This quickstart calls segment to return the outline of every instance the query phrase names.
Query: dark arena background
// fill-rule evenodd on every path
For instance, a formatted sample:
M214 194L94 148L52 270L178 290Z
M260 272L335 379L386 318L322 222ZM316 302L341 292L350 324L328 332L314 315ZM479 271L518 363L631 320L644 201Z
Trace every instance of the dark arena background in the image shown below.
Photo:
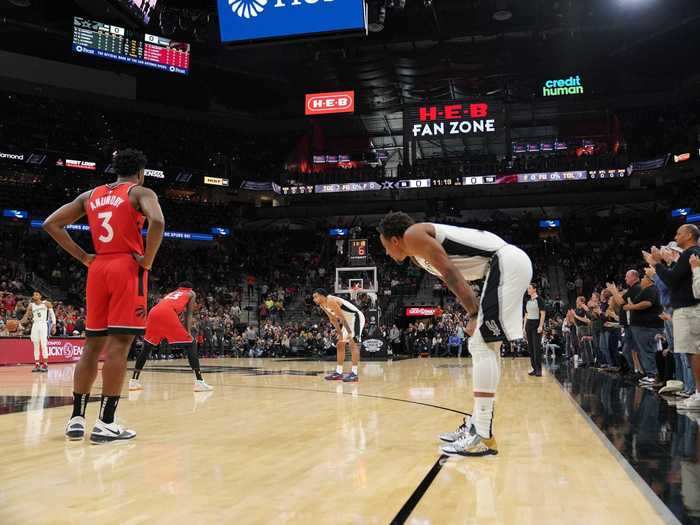
M0 0L0 524L466 524L700 524L700 270L698 236L700 221L700 1L691 0ZM400 210L422 225L392 234L383 218ZM521 249L532 262L531 288L526 258L510 265L502 249ZM141 301L126 324L114 318L123 301ZM130 235L133 250L111 253L109 242ZM56 243L66 231L77 244L74 258ZM105 290L105 321L99 327L96 289ZM150 265L149 252L162 225L164 239ZM69 201L74 205L66 221L51 214ZM108 274L108 260L121 260L126 272ZM481 358L496 367L486 388ZM478 279L467 276L471 263L484 267ZM507 284L522 273L515 293ZM162 305L175 304L164 321Z

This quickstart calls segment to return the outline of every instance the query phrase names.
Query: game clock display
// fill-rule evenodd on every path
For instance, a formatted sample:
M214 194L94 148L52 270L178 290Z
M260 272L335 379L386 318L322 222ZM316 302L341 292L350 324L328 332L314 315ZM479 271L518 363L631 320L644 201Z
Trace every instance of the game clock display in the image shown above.
M190 56L190 44L172 41L163 37L135 31L117 26L75 17L74 22L73 41L72 45L74 52L157 69L182 74L187 74L189 70Z
M349 242L349 257L351 262L362 263L366 262L367 256L367 239L351 239Z

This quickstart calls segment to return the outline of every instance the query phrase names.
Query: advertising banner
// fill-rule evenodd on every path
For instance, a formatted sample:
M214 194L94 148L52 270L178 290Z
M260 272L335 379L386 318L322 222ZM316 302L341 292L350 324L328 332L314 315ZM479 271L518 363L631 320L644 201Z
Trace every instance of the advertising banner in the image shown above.
M221 39L222 43L289 38L315 34L342 32L366 32L367 23L365 1L361 0L218 0L218 9Z
M502 105L496 103L479 100L454 100L444 103L427 104L405 108L403 113L404 123L404 140L429 140L437 138L459 138L467 136L474 136L495 135L502 131Z
M305 98L305 115L317 115L343 113L354 113L355 97L354 91L345 91L343 92L331 92L325 93L307 94ZM336 156L335 162L339 162ZM329 162L332 160L323 159Z
M380 337L372 337L362 341L361 346L361 358L369 358L386 357L390 348L388 341Z
M422 306L424 307L407 307L405 311L405 317L427 317L435 315L438 310L438 307L428 307Z
M29 338L0 338L0 366L6 365L29 364L34 363L33 345ZM85 342L85 338L49 338L48 343L49 364L64 363L69 363L78 361L83 352Z

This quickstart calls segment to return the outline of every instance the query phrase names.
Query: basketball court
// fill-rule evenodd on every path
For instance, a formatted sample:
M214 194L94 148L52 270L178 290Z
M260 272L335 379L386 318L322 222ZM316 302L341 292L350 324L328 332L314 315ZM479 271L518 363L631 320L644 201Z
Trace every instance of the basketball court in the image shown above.
M122 397L118 416L139 434L135 440L101 446L66 441L62 431L71 411L73 365L52 366L47 374L31 374L28 366L0 368L0 467L4 482L0 490L0 524L276 523L303 524L461 524L484 523L561 524L652 523L675 522L675 518L593 424L557 379L548 373L537 382L528 376L529 359L503 359L503 374L496 404L495 434L499 441L500 454L479 459L441 457L437 434L458 426L464 410L472 405L471 360L452 358L360 363L360 384L329 383L322 379L334 364L314 361L259 359L202 360L205 380L216 388L213 392L192 393L192 375L186 361L151 361L141 377L145 390ZM88 425L92 424L99 408L93 401L88 407Z

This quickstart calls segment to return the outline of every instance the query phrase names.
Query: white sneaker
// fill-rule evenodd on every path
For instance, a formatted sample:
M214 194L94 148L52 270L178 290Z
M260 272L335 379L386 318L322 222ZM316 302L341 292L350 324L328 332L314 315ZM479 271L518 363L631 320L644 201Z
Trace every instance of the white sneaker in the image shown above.
M85 419L81 416L77 416L70 419L66 427L65 435L68 440L75 441L84 439L85 429Z
M143 390L143 387L139 381L140 380L134 379L130 379L129 382L129 391L132 391Z
M196 392L201 392L212 391L213 387L209 385L203 380L195 380L193 391Z
M468 431L461 436L458 440L454 442L441 447L442 452L449 456L456 456L477 457L489 455L494 455L498 454L498 450L496 441L494 437L486 439L477 434L475 429L472 425Z
M675 407L679 410L700 411L700 393L696 393L684 400L677 403Z
M133 439L137 434L132 430L126 429L115 422L108 424L98 419L95 424L90 437L90 442L93 444L101 444L116 441Z
M659 390L659 394L670 394L681 391L684 385L682 381L674 380L668 380L665 386Z
M639 381L640 384L650 384L655 382L655 379L651 377L646 376L642 378Z
M463 423L453 432L449 432L443 433L439 435L439 439L443 441L448 443L452 443L460 439L464 435L466 434L471 424L470 416L465 416Z

